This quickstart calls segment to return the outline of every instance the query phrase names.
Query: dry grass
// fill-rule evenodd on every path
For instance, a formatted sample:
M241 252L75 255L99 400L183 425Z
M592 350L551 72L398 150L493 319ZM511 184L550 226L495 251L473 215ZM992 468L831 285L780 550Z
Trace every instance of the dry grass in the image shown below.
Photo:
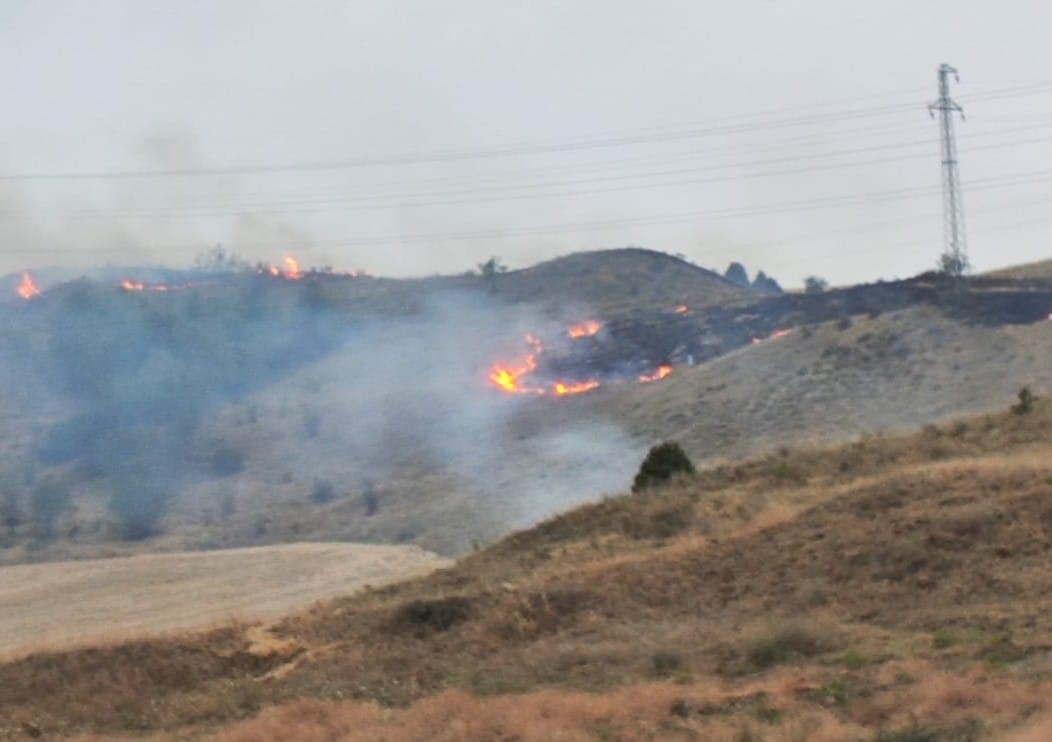
M1037 727L1052 697L1052 575L1046 565L1052 546L1051 404L1041 401L1030 415L993 414L901 437L871 438L839 448L776 452L760 459L712 469L651 492L612 499L553 518L431 576L330 602L271 627L270 638L301 648L297 654L253 655L247 629L100 650L39 655L0 666L0 704L13 724L31 723L48 734L158 732L197 736L270 708L263 716L223 732L227 739L267 739L297 731L290 739L504 739L579 739L876 739L983 739Z
M423 574L446 565L447 561L413 547L321 543L284 545L219 551L150 555L110 559L0 567L0 657L24 654L35 649L55 649L203 628L236 620L272 619L305 609L318 600Z
M446 691L399 710L387 711L374 704L304 701L268 710L257 719L237 725L215 737L218 742L261 742L274 739L304 740L492 740L633 740L666 739L827 741L878 739L973 739L1006 735L1008 739L1026 741L1048 738L1036 736L1050 728L1046 715L1052 704L1052 683L1033 684L974 672L955 676L923 663L896 664L884 669L895 672L887 682L874 682L858 700L851 697L854 680L825 679L813 671L776 674L731 690L711 682L638 685L604 694L542 692L485 699L458 691Z
M813 741L842 739L852 728L820 709L786 719L780 710L787 699L763 690L731 696L701 686L645 685L602 695L548 692L484 699L458 691L447 691L392 713L370 704L328 704L304 702L268 711L257 720L247 722L216 737L220 742L261 742L274 739L321 740L383 740L395 742L423 739L441 741L520 739L565 741L681 739L738 740L751 729L762 730L766 740L797 740L803 734ZM749 709L753 719L735 718L741 708Z

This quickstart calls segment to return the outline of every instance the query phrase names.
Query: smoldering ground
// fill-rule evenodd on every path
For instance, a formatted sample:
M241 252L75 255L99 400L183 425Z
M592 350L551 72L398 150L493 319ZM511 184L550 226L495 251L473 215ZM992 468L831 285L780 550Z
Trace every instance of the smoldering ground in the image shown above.
M4 308L5 345L20 352L3 354L5 379L32 378L32 385L5 384L5 404L27 416L46 409L31 436L32 463L22 486L31 490L42 478L58 478L76 503L78 489L108 492L107 517L116 522L120 539L141 539L167 530L166 513L179 512L182 493L255 475L254 489L280 484L254 474L258 466L280 459L283 479L332 483L337 489L388 488L412 476L438 475L446 488L427 492L427 497L468 503L499 529L525 525L558 510L626 487L641 449L615 426L589 415L524 432L517 422L525 410L536 414L538 405L576 404L575 400L506 395L487 382L493 364L521 353L524 334L555 338L565 336L565 324L523 304L509 305L480 286L477 290L406 295L373 303L361 297L377 293L376 283L365 278L357 295L354 279L314 275L298 282L241 272L213 277L181 291L132 293L108 283L86 281L60 286L31 302ZM232 411L281 398L283 414L253 416L247 429L233 430L223 422ZM426 537L426 523L416 527L415 536Z

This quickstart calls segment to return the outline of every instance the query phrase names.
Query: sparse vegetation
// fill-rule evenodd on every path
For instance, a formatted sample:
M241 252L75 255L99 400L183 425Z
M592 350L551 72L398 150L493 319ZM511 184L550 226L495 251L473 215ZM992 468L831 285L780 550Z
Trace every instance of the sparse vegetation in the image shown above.
M116 517L122 538L132 541L146 539L156 534L159 523L168 505L169 493L162 487L145 479L134 477L122 477L116 481L108 502L109 511Z
M1012 406L1012 412L1018 415L1024 415L1030 413L1033 409L1036 397L1029 388L1024 386L1019 391L1017 396L1018 402Z
M229 445L219 445L211 454L209 465L209 470L212 475L219 477L227 477L236 475L244 470L244 455L242 451Z
M379 509L380 498L379 493L375 485L372 481L366 481L364 487L362 498L365 508L365 513L366 517L371 517L377 513Z
M152 642L122 651L147 657L134 684L100 671L117 656L74 652L0 665L0 704L53 736L89 732L113 736L146 728L188 737L230 722L226 740L299 736L315 728L323 740L368 735L390 738L477 738L486 723L529 740L540 729L582 729L581 735L645 736L657 729L702 738L733 739L745 729L758 738L911 739L901 735L937 733L939 739L988 739L1052 713L1052 688L1039 672L1041 638L1051 627L1045 563L1048 462L1045 435L1050 410L1043 399L1023 419L1006 412L969 420L959 434L954 423L934 429L944 450L935 463L927 446L934 433L870 437L833 449L794 448L705 470L644 493L612 498L571 511L471 555L435 575L328 603L272 627L272 632L310 655L309 663L248 652L249 631L183 637L166 650L186 664L184 686L150 674ZM632 529L673 512L686 521L656 542L642 541ZM772 489L771 465L788 460L803 476ZM121 698L121 713L112 713L114 693ZM1026 605L1011 598L1025 589ZM917 629L928 623L930 643ZM970 596L963 614L959 595Z
M830 651L832 644L825 633L814 628L796 624L777 627L752 639L747 648L746 658L753 668L764 670L779 664L806 659Z
M48 537L52 535L55 523L58 518L69 506L71 494L67 486L54 479L45 479L31 490L29 498L31 513L34 521L43 536Z
M509 269L501 261L499 257L493 256L486 261L478 265L479 274L485 282L488 288L491 293L496 293L498 286L498 281L501 274L505 273Z
M946 252L941 255L938 263L937 270L940 275L953 280L959 280L967 276L971 269L967 256L963 254L957 254Z
M323 504L333 501L336 497L336 490L334 484L330 481L323 479L315 479L311 489L310 498L314 503Z
M821 294L828 290L829 286L828 282L826 279L816 276L807 276L804 281L804 290L806 294Z

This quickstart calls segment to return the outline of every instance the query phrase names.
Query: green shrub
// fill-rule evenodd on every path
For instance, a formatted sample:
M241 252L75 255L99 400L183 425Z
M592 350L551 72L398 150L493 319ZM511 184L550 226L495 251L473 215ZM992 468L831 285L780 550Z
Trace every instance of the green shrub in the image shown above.
M689 474L694 473L695 469L692 463L678 443L672 442L664 442L651 448L642 463L635 477L632 488L632 492L638 492L669 481L672 477L678 474Z

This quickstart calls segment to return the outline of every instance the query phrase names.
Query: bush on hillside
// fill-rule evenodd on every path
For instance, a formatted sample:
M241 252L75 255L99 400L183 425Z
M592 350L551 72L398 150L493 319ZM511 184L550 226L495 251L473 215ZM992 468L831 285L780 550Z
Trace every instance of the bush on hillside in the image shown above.
M122 538L132 541L143 540L158 533L158 525L167 508L170 493L154 484L133 478L116 481L108 503L108 509L117 520Z
M1012 412L1018 415L1025 415L1032 411L1036 399L1036 395L1034 395L1028 387L1024 387L1019 390L1017 397L1019 401L1011 407Z
M7 530L8 534L12 533L23 521L22 511L20 505L18 493L14 488L6 487L0 495L0 526L2 526Z
M310 495L311 500L316 503L321 504L330 502L336 498L336 493L334 485L330 481L322 479L315 479Z
M665 483L678 474L691 474L696 470L689 458L678 443L672 442L665 442L652 447L644 459L635 477L632 488L633 493Z
M232 476L241 473L244 468L244 456L243 452L230 446L223 445L212 452L209 468L211 473L215 476L220 477Z
M804 289L806 294L820 294L825 292L829 287L828 281L823 278L816 276L808 276L804 282Z
M55 522L69 505L71 496L68 488L57 481L48 479L37 485L30 493L30 507L33 519L44 535L51 535Z

